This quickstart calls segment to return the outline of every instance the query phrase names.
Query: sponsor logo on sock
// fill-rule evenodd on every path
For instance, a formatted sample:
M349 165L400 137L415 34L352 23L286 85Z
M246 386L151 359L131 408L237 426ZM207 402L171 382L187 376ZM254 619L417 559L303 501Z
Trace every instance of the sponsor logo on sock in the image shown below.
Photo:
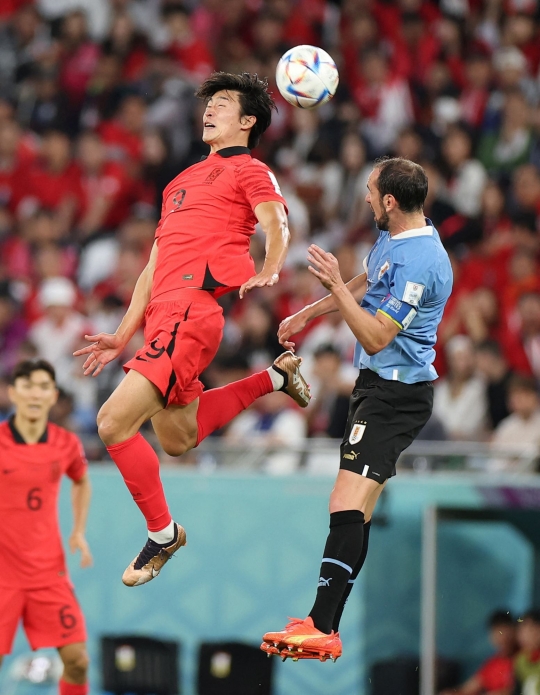
M327 579L320 577L318 584L318 587L322 587L324 586L329 587L329 584L332 578L331 577Z

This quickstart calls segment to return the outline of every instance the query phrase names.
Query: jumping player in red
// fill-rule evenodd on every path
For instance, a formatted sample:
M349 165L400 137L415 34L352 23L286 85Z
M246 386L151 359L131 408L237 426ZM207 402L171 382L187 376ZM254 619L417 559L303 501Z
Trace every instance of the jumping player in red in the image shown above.
M241 297L254 288L275 285L290 242L285 203L273 172L249 154L269 125L274 104L265 83L255 75L215 73L203 83L196 95L207 103L203 117L203 139L210 147L210 156L179 174L164 191L161 217L148 264L137 282L130 306L116 333L84 336L93 343L73 354L88 356L83 366L84 374L98 375L105 365L119 356L144 319L145 323L145 345L125 366L127 375L98 413L98 432L146 520L148 531L147 543L125 571L122 580L128 586L142 585L155 577L174 552L186 542L185 530L172 520L161 483L158 456L138 430L149 418L165 452L176 457L199 444L201 440L228 422L258 398L275 390L284 390L303 408L309 403L309 390L299 371L300 359L288 351L280 356L269 369L221 388L204 391L199 376L213 359L221 340L224 318L216 298L237 288ZM262 271L256 275L248 244L258 221L266 235L266 257Z
M17 626L21 619L31 648L56 647L65 667L59 686L59 695L88 695L85 621L68 576L58 523L57 506L61 478L65 474L71 479L74 526L69 541L71 552L81 551L81 567L91 566L92 559L84 534L91 493L86 460L78 437L64 429L48 422L48 414L58 397L54 369L47 361L24 361L15 367L8 393L16 411L10 420L0 423L0 561L10 571L0 573L0 665L5 655L10 653Z

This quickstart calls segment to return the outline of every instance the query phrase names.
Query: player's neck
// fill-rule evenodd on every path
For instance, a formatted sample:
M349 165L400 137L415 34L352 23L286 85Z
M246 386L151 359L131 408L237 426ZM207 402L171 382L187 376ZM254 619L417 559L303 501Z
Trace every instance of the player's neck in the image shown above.
M14 426L27 444L33 444L38 442L43 435L47 426L47 419L43 420L29 421L16 412L14 420Z
M213 154L221 150L226 148L237 147L246 147L248 146L247 142L244 138L242 141L238 140L239 141L235 141L219 142L211 143L210 148L210 154Z
M419 213L405 214L401 213L394 218L390 220L388 230L392 237L403 232L415 229L420 229L426 226L426 221L423 212L417 212Z

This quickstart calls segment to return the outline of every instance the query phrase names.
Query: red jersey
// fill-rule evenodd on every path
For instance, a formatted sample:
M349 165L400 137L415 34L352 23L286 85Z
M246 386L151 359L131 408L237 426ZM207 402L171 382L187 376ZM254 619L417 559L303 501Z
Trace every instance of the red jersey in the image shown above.
M114 229L122 224L130 214L130 197L132 185L124 168L118 162L106 162L100 172L95 175L89 175L77 167L78 182L79 213L82 218L87 212L92 202L98 199L104 198L110 203L110 207L102 226L107 229Z
M255 274L254 262L249 253L250 239L254 232L257 221L254 210L259 203L276 201L286 205L275 176L266 165L250 156L249 149L245 147L225 148L183 171L167 186L163 194L162 214L156 233L158 244L158 256L153 278L152 299L167 292L181 288L192 287L213 290L216 297L238 288Z
M487 693L498 692L504 689L512 688L514 684L514 662L513 658L496 655L487 660L476 674L480 681L483 689Z
M67 573L58 520L58 497L62 475L66 474L74 481L81 480L87 469L87 464L80 441L74 434L50 422L40 441L35 444L26 444L15 427L12 420L0 423L0 563L5 567L9 566L9 572L0 573L0 585L29 589L47 586Z

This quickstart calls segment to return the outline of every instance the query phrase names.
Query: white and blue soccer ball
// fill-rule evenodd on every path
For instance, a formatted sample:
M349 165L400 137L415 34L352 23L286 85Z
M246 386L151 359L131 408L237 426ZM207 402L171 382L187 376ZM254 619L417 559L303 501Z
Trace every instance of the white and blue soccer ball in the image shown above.
M276 71L276 81L278 89L287 102L294 106L306 109L310 109L325 103L334 96L339 82L339 74L335 63L329 54L321 48L309 45L299 45L287 51L279 60Z

